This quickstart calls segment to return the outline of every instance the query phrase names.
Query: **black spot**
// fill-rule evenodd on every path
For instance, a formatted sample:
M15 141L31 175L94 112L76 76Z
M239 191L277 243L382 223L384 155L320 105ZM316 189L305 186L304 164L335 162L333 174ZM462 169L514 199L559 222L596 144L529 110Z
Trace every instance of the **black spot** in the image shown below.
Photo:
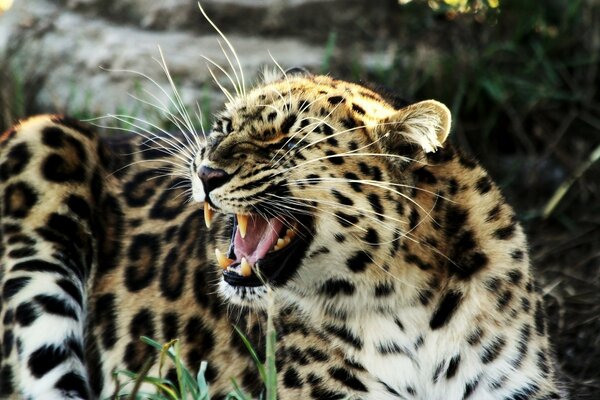
M15 318L17 323L22 326L29 326L38 318L39 314L38 312L31 303L21 303L16 309L15 314Z
M296 369L295 370L292 366L285 371L283 378L283 383L285 387L290 388L300 388L302 387L304 382L303 381Z
M511 258L516 261L519 262L523 260L524 258L524 254L523 250L517 249L511 253Z
M19 248L11 250L7 255L11 258L15 259L29 257L33 256L38 253L34 247L21 247L23 248Z
M100 336L102 344L106 350L112 349L117 340L117 316L115 300L116 296L113 294L107 293L99 297L95 303L93 310L94 320L96 324L100 329Z
M508 240L513 237L514 234L516 229L515 223L511 223L511 224L503 228L497 229L494 233L495 238L499 239L500 240Z
M306 354L312 358L314 360L318 362L325 362L329 360L329 356L324 352L316 348L312 347L308 347L307 349L306 347Z
M379 236L376 230L370 227L369 227L363 239L365 243L373 247L378 247L380 244L379 240Z
M13 376L11 366L8 364L4 365L0 371L0 395L4 398L8 398L12 394L14 390L13 385Z
M444 229L447 237L452 237L465 225L468 215L467 211L457 206L453 205L448 205L447 207L444 224Z
M384 220L384 209L381 203L380 199L378 195L374 193L368 193L367 198L371 207L374 211L376 214L378 219L382 221Z
M345 98L342 96L332 96L327 99L330 104L335 105L345 102Z
M409 230L411 231L415 229L418 225L419 221L419 216L418 212L415 208L411 208L411 212L409 216Z
M24 182L17 182L9 185L5 188L4 195L4 213L8 216L15 218L25 218L29 213L31 209L38 201L38 197L36 192L34 189Z
M74 182L79 183L84 181L86 177L86 173L84 165L85 159L85 151L82 146L81 143L69 137L69 146L74 148L67 149L63 155L55 154L48 155L42 163L41 171L44 178L50 181L59 183Z
M511 363L517 371L520 367L527 354L529 345L529 341L531 337L531 326L527 324L522 327L520 331L519 340L517 346L517 356L513 359Z
M61 275L68 274L68 272L65 267L55 263L52 263L40 260L29 260L18 263L13 266L12 271L40 272L45 272L56 273Z
M82 377L78 374L74 372L70 372L65 374L56 382L55 387L63 392L62 395L69 395L69 398L88 398L87 389L86 383Z
M477 165L476 161L469 157L462 154L460 154L459 157L459 161L461 165L468 169L474 169Z
M47 313L57 315L68 318L71 318L75 320L79 320L79 316L76 310L69 304L65 300L53 295L40 294L35 296L34 299Z
M182 190L164 190L160 195L152 207L149 214L150 218L154 219L158 219L166 221L173 221L182 211L185 198L182 194ZM170 187L182 187L181 181L177 181L168 185Z
M456 262L458 265L451 264L455 273L462 279L466 279L482 269L487 265L489 261L487 256L480 252L476 251L474 252L466 253L456 257Z
M339 190L332 189L331 193L332 193L339 203L344 204L342 205L350 206L354 205L354 202L349 198L338 191Z
M338 147L340 145L335 137L328 137L327 139L327 143L332 146L334 147Z
M10 177L18 174L22 172L29 162L31 158L31 154L26 143L20 143L11 148L6 157L6 161L0 165L0 179L4 181L8 180Z
M318 184L321 180L320 176L315 174L308 174L305 179L309 184L314 185Z
M67 200L66 203L70 210L74 213L81 219L85 221L89 221L91 214L90 208L87 201L82 197L78 195L71 194Z
M355 216L350 215L340 211L335 213L336 218L339 224L344 227L349 227L358 223L358 218Z
M512 284L519 285L521 282L523 277L523 273L521 270L517 269L512 269L514 270L509 271L508 275L509 279Z
M503 399L506 400L526 400L534 398L533 396L539 391L539 386L535 384L530 384L518 389L517 389L511 394Z
M58 127L52 126L54 127L47 127L42 130L42 140L43 144L55 149L61 148L65 143L67 137L64 131Z
M352 106L352 110L361 115L365 115L366 112L365 111L363 108L355 103L353 103Z
M484 346L483 351L480 357L482 362L485 364L488 364L492 362L499 356L506 344L506 339L503 337L495 337L490 344Z
M291 129L296 122L297 121L297 117L295 114L291 114L286 117L282 123L280 128L282 133L285 134L289 133Z
M2 295L4 300L7 301L15 295L29 283L31 279L30 277L16 277L18 278L13 278L6 280L3 287L3 291Z
M502 293L498 299L496 307L498 311L501 311L506 308L506 307L510 302L513 296L511 290L507 290Z
M363 250L355 252L347 261L347 266L353 273L363 272L371 261L371 254Z
M477 189L480 194L484 194L490 191L491 189L491 181L488 176L483 176L477 181L476 186Z
M422 270L429 270L433 267L428 263L424 261L419 257L415 254L407 253L404 258L404 259L407 263L416 265L417 266Z
M51 345L43 345L43 346L34 351L29 357L28 366L33 376L39 379L47 373L68 359L69 355L65 348Z
M446 372L446 379L450 379L455 376L460 364L461 358L460 354L457 354L457 355L451 358Z
M345 242L346 238L344 235L338 232L334 234L334 239L335 237L336 242L341 243Z
M433 315L430 321L430 327L434 330L439 328L447 324L454 314L459 306L461 301L463 297L461 292L454 291L450 291L444 295Z
M340 382L344 385L356 391L361 391L366 392L367 388L362 382L347 370L342 368L331 367L328 371L331 377L336 380Z
M390 295L394 293L394 287L393 283L387 282L379 282L375 287L374 291L375 297L385 297Z
M489 211L488 214L486 218L486 222L488 222L497 221L500 217L501 210L501 206L499 205L497 205Z
M128 205L132 207L141 207L149 203L154 194L158 185L161 185L165 178L161 176L158 176L154 170L145 170L137 174L126 183L123 190L123 194Z
M311 399L328 400L334 400L347 399L348 395L344 393L335 392L318 386L313 386L310 393Z
M465 400L469 398L473 393L479 384L480 380L479 376L477 378L473 380L466 383L463 395L463 400Z
M380 355L389 355L391 354L396 355L404 355L412 359L413 357L410 351L406 348L394 342L381 342L376 345L376 349Z
M432 185L437 183L437 180L435 176L426 168L422 168L418 169L413 173L419 182L427 184Z
M445 365L445 361L441 362L436 366L432 378L433 383L437 383L438 380Z
M3 356L5 359L9 358L10 354L12 351L14 340L14 336L12 331L8 329L4 332L4 333L2 341L2 346Z
M134 237L131 244L128 252L128 256L130 264L125 271L125 284L130 291L135 292L140 290L150 285L155 276L156 268L156 263L158 256L158 236L149 234L141 234Z
M80 290L70 281L66 279L59 279L56 283L59 287L75 301L79 306L83 306L82 294Z
M347 343L359 350L363 348L363 343L361 339L353 334L347 327L328 324L325 324L324 328L328 332L334 335L346 343Z
M277 115L277 112L275 111L271 111L267 116L267 120L268 122L272 122L276 119Z
M154 315L148 308L142 308L133 317L129 325L129 332L131 341L127 345L123 357L123 361L129 370L134 371L140 371L143 365L148 359L152 360L156 359L156 352L151 347L140 341L140 337L144 336L152 338L155 337Z
M340 294L348 295L352 295L355 290L355 286L350 282L346 280L338 279L329 279L324 282L319 291L322 294L332 297L336 296Z
M483 331L480 327L476 327L474 332L470 334L467 338L467 343L468 341L469 345L474 346L480 343L483 336Z
M456 179L452 178L448 180L448 190L449 194L453 196L457 194L458 193L459 185Z
M522 308L523 312L528 313L529 313L530 309L530 302L528 298L524 297L522 297L521 300Z
M185 336L188 346L200 350L203 354L207 354L212 351L215 345L215 339L214 334L211 330L209 325L204 323L201 318L193 316L189 319L184 328ZM203 358L200 358L197 363L191 363L188 365L199 365Z
M538 300L536 304L536 308L534 317L536 333L540 336L544 336L545 334L545 316L543 306L540 300Z
M344 174L345 178L351 182L347 182L353 190L357 192L361 192L363 190L362 189L359 177L354 173L350 172L348 172Z
M176 300L181 296L185 284L187 273L187 264L186 255L181 253L182 248L174 247L167 255L164 260L159 281L159 286L162 294L169 300Z
M51 117L51 121L59 125L62 125L71 129L81 134L87 138L91 139L95 136L88 126L73 118L60 115Z
M324 152L327 157L328 161L335 165L341 165L345 162L344 161L343 155L339 155L333 151L332 150L328 150Z

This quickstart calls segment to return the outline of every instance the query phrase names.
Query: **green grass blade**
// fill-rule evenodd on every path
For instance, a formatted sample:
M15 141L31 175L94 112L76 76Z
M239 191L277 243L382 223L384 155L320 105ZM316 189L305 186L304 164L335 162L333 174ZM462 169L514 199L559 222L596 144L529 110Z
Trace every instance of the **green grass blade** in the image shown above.
M262 363L252 345L246 336L238 327L234 325L233 327L242 340L244 344L248 350L257 367L259 371L260 377L265 384L267 381L267 376L264 364Z

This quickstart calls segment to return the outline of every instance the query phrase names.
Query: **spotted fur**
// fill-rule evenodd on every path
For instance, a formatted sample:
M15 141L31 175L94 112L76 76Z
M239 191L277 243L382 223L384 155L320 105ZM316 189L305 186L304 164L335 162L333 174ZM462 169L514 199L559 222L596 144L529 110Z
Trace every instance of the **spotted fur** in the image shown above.
M28 119L3 135L0 156L2 263L0 398L97 398L111 395L117 387L111 373L117 369L140 370L148 359L156 361L156 353L138 340L143 334L161 342L181 338L184 361L195 371L202 360L209 360L206 375L214 398L225 398L232 377L257 398L263 389L251 358L231 326L236 324L246 331L259 353L264 347L265 309L272 313L277 331L278 394L281 399L565 399L559 387L547 335L542 301L530 271L525 235L512 210L484 169L446 141L451 126L449 109L436 101L426 101L397 109L381 95L362 86L326 77L301 73L274 79L228 101L206 141L198 141L181 176L157 173L165 161L179 163L181 153L164 155L141 137L101 137L76 122L55 115ZM227 251L234 213L287 216L286 222L300 220L300 240L306 245L288 277L264 286L238 286L227 283L213 256L216 248ZM206 229L201 202L208 202L216 214L210 228ZM201 171L223 171L219 181L201 180ZM194 202L186 198L185 186L189 184Z

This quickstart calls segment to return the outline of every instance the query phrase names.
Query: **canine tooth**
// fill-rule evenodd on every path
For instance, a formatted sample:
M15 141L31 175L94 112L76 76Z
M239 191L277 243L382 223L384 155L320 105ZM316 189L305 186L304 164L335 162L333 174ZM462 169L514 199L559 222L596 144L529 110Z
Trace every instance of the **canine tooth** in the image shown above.
M286 236L283 240L286 246L291 242L291 241L290 237Z
M280 237L277 241L276 247L277 245L280 249L281 248L285 246L285 240L281 238Z
M249 263L245 257L242 257L241 262L240 274L245 277L247 277L251 275L252 271L251 267Z
M248 215L237 214L238 229L239 229L242 238L245 238L247 229L248 221Z
M233 262L234 261L228 258L217 248L215 248L215 253L217 261L219 265L222 269L227 269Z
M205 224L207 228L210 228L213 216L213 211L210 207L208 202L206 201L205 200L204 207L204 216Z
M287 229L286 232L285 236L288 237L293 238L295 237L296 233L293 229Z

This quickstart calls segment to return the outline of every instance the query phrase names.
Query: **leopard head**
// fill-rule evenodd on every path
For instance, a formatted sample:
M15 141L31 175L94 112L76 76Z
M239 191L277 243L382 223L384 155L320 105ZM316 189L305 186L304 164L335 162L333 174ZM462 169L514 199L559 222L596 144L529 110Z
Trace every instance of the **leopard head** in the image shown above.
M427 152L432 152L443 145L450 129L450 113L442 103L429 100L398 109L377 93L362 86L322 76L304 74L283 77L258 86L246 94L230 101L220 113L204 146L197 154L191 167L193 199L204 204L205 217L209 226L214 215L224 220L224 231L214 237L217 264L223 269L219 289L231 303L254 306L263 304L268 288L289 298L321 295L333 286L349 291L381 273L389 247L397 246L407 225L407 217L403 207L411 201L403 180L408 170L419 164Z

